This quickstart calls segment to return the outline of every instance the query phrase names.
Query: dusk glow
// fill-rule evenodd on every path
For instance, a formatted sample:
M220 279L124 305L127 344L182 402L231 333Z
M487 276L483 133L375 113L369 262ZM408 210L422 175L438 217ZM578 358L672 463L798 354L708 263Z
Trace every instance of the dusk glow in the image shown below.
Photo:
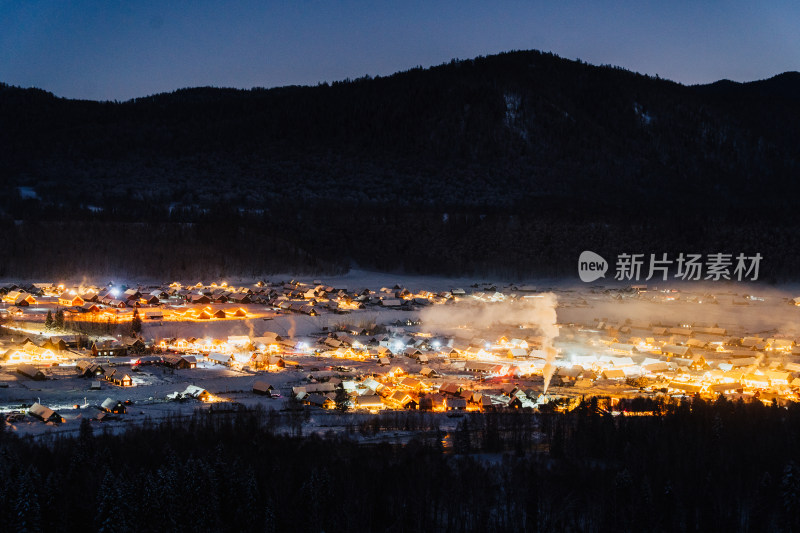
M707 83L722 79L753 81L798 68L800 61L800 3L782 0L763 3L738 1L664 2L655 1L585 2L316 2L9 2L0 2L0 81L24 87L38 87L63 97L121 100L193 86L249 88L304 84L394 73L400 70L517 49L537 49L595 64L610 64L688 84Z

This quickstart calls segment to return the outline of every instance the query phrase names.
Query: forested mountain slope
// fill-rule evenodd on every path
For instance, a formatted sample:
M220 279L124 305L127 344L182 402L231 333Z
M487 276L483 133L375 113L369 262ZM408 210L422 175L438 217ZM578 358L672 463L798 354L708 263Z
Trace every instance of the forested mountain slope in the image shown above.
M48 276L94 271L174 275L258 274L274 271L337 271L354 264L377 269L461 274L572 275L577 255L584 247L602 252L761 252L766 276L775 279L798 278L796 204L800 185L800 73L789 73L747 84L724 81L693 88L617 68L593 66L534 51L522 51L416 69L381 78L366 78L316 86L245 90L194 88L122 102L69 101L39 90L0 85L0 175L7 192L0 200L0 234L11 251L0 259L0 275L20 275L20 269Z

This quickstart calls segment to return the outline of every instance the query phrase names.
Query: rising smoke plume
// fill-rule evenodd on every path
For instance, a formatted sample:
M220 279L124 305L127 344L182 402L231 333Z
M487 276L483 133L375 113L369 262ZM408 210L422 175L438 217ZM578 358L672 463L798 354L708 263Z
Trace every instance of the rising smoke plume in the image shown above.
M427 328L433 331L439 330L444 332L449 329L465 327L477 330L501 326L512 326L535 327L539 329L543 337L542 347L546 354L546 363L544 369L544 390L546 391L555 370L554 363L558 352L554 349L554 340L559 334L557 323L557 296L552 293L544 293L536 297L496 302L482 302L466 299L453 305L431 306L421 311L420 317Z

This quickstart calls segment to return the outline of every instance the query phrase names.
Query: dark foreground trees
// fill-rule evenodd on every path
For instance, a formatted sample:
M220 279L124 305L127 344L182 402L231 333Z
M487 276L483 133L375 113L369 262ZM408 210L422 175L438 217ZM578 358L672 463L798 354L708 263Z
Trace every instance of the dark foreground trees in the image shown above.
M696 403L637 406L660 414L654 417L608 417L588 402L570 414L502 413L464 417L456 431L437 430L435 418L417 413L379 415L361 430L338 436L293 438L276 434L282 423L280 414L253 411L222 415L198 414L192 419L130 429L121 435L83 427L77 437L21 439L6 431L0 437L0 530L11 531L569 531L798 531L800 492L800 408L724 402L710 404ZM374 428L403 428L419 428L419 437L403 444L366 444L360 440Z

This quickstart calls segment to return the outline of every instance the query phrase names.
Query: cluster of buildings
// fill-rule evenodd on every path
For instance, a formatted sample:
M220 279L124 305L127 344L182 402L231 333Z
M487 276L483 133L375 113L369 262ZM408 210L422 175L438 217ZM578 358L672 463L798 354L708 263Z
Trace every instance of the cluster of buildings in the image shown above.
M589 389L599 380L633 383L646 391L685 395L697 394L711 398L720 395L757 397L766 400L778 399L797 400L800 389L800 346L797 339L786 336L765 337L729 335L727 330L713 325L610 323L599 321L589 326L571 325L561 327L562 356L557 362L557 375L563 384Z
M231 286L225 282L219 283L186 285L176 282L166 285L154 285L131 287L110 285L103 287L84 285L72 287L40 283L24 285L11 284L0 287L0 296L4 305L0 309L0 313L19 318L42 318L44 313L55 308L63 308L66 313L77 319L125 321L133 319L134 309L142 320L203 321L221 319L239 319L257 316L268 310L280 313L293 313L315 316L325 313L345 313L369 307L375 307L411 310L437 303L445 303L454 297L450 291L436 293L425 291L414 293L398 285L374 291L366 288L349 290L345 287L335 287L318 282L304 283L293 281L270 283L262 281L250 286Z
M586 396L630 397L640 395L659 395L745 398L785 401L800 401L800 340L788 334L763 336L731 332L717 324L681 323L593 320L588 323L559 323L556 339L544 337L543 328L526 324L466 324L433 330L414 312L365 327L341 322L332 327L318 322L319 330L299 336L268 331L219 338L199 337L80 342L80 337L65 335L0 345L0 358L28 379L45 379L49 365L75 364L76 375L122 387L137 386L135 371L151 364L182 370L225 368L254 378L252 393L323 408L358 409L416 409L438 411L487 410L533 408L554 397L575 398ZM186 321L252 317L253 306L305 314L354 312L361 309L419 309L466 300L480 306L500 305L510 300L532 297L533 287L474 286L469 292L457 288L441 292L411 291L400 286L353 290L316 283L271 283L261 282L249 287L232 287L225 284L124 288L8 286L1 290L5 304L38 305L50 298L71 309L135 309L146 319L168 311ZM636 298L667 304L683 296L675 292L631 289L610 294L608 298ZM178 394L177 398L221 398L193 390ZM587 302L577 295L564 305L586 306Z

